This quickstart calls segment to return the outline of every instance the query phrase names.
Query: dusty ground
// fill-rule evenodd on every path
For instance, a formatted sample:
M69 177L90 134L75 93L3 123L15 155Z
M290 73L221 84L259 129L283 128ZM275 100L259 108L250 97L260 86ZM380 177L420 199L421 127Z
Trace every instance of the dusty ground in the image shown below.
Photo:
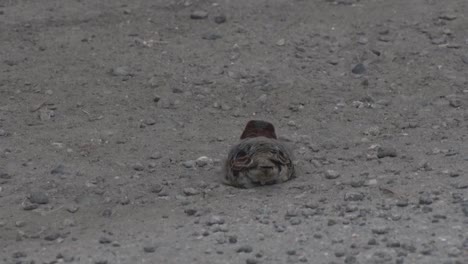
M178 1L0 0L0 263L325 263L468 263L468 75L468 2L464 0L295 0ZM294 146L300 177L286 184L247 190L234 189L220 184L220 165L230 145L236 142L247 120L264 119L274 123L279 134ZM207 164L193 162L202 155L211 158Z

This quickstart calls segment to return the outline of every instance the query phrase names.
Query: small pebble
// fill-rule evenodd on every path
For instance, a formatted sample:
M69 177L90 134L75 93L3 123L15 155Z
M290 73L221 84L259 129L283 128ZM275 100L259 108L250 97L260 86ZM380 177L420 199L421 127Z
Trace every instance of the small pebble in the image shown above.
M354 74L362 74L366 72L366 69L364 65L365 64L359 63L357 64L353 67L352 72Z
M190 187L189 188L185 188L183 189L183 193L187 196L191 196L199 194L200 192L194 188Z
M195 215L197 212L197 210L196 209L188 208L190 209L185 209L184 212L186 215L191 216Z
M397 152L395 148L391 147L380 147L379 149L378 147L377 156L379 158L391 157L395 157L397 156Z
M237 237L236 235L232 235L228 237L228 239L229 243L233 244L237 243Z
M197 10L193 11L190 15L190 18L193 19L204 19L208 17L208 12L201 10Z
M152 159L157 160L162 158L162 156L161 152L157 151L155 152L154 152L150 155L150 159Z
M279 39L276 43L276 45L280 46L284 46L286 42L286 40L284 39Z
M220 24L225 23L227 19L225 15L219 15L214 17L214 22L218 24Z
M426 192L424 192L424 193L420 195L419 200L419 204L424 205L429 205L433 203L433 200L430 194Z
M345 192L344 200L347 201L361 201L363 200L365 196L364 193L360 192L347 192L346 194Z
M213 160L205 156L202 156L200 157L195 160L195 164L199 167L206 167L204 166L209 165L213 164Z
M49 241L53 241L59 238L60 236L60 234L56 232L52 232L54 233L51 233L45 236L44 239L44 240Z
M155 193L159 193L163 190L163 186L160 184L152 184L150 187L150 192Z
M51 174L65 174L65 169L64 165L61 164L59 165L53 169L51 170Z
M46 193L41 191L33 191L29 196L29 201L34 204L47 204L49 203L49 199Z
M119 66L121 67L112 68L110 72L112 76L131 76L130 68L126 66Z
M457 15L453 13L444 13L446 14L442 14L438 17L441 19L451 21L456 19L457 17Z
M379 235L387 234L389 232L389 228L385 226L376 226L371 229L372 233Z
M146 168L141 163L137 162L138 163L136 163L131 167L136 171L142 171Z
M249 253L253 251L253 250L252 246L248 245L242 245L244 246L240 246L236 251L238 253Z
M255 264L259 263L259 260L258 260L254 258L247 258L246 260L246 264Z
M144 252L147 253L154 253L156 251L156 247L154 246L144 246L143 249Z
M215 225L220 225L225 223L225 221L222 217L215 215L214 215L209 218L209 219L206 223L206 225L210 226Z
M66 210L70 213L75 213L79 210L79 206L72 204L67 206L66 205Z
M113 241L112 240L106 237L103 237L99 238L99 243L102 244L109 244Z
M325 178L328 179L336 179L340 177L340 173L334 170L326 170L325 173Z

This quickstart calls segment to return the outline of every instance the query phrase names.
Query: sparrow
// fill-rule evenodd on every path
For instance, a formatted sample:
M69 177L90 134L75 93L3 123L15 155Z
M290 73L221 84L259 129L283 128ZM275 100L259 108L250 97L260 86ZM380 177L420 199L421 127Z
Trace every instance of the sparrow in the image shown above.
M229 152L225 164L224 171L225 169L224 177L225 183L232 186L242 188L250 188L258 186L274 184L287 181L295 177L295 169L292 160L292 154L288 148L282 142L277 139L274 126L268 122L260 120L250 120L247 124L240 138L240 142L232 147Z

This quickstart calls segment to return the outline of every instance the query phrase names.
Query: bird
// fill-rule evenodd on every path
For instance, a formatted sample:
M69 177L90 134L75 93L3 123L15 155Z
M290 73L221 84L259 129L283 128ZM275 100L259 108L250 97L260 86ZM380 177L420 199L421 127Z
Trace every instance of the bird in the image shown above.
M274 126L269 122L261 120L250 120L246 125L238 143L231 147L228 153L224 168L224 182L228 185L240 188L248 188L285 182L290 180L296 177L292 154L285 144L277 139Z

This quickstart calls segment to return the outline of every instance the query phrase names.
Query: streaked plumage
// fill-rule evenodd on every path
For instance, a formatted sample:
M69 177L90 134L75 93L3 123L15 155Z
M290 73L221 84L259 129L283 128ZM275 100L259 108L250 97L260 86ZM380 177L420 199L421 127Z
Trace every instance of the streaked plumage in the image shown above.
M242 134L240 142L230 149L225 165L225 179L227 184L242 188L249 188L262 185L266 185L284 182L296 177L291 153L283 143L277 140L274 128L272 124L264 121L253 120L248 122Z

